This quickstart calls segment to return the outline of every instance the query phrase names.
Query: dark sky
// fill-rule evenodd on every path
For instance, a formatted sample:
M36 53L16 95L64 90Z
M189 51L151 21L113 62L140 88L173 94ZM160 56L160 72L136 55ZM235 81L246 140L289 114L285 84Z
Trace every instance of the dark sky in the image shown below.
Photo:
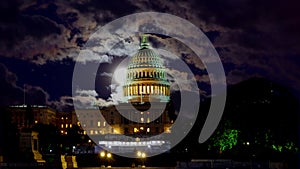
M288 87L299 99L300 73L299 69L300 59L300 2L296 0L281 1L277 0L238 0L166 1L161 0L155 1L140 0L122 1L82 0L60 1L33 0L27 1L4 0L0 2L0 61L1 95L0 105L23 104L23 92L25 88L28 104L46 104L60 106L70 104L72 83L72 76L75 58L91 34L96 31L98 26L102 26L117 18L138 12L152 11L169 13L186 19L202 30L208 37L217 50L223 64L227 78L227 84L231 85L253 77L262 77ZM199 78L205 78L203 74L199 74Z

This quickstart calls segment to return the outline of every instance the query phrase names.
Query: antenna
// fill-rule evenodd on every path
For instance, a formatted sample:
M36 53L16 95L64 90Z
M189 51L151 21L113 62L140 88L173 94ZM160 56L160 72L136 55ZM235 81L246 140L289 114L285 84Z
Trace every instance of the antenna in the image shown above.
M26 96L25 91L26 93L25 88L25 84L23 84L23 105L25 106L26 102L25 98L26 100Z

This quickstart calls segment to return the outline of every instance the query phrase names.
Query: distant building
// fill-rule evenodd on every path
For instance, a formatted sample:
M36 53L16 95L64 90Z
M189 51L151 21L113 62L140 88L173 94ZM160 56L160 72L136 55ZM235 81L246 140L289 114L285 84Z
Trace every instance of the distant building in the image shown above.
M5 121L3 127L4 129L1 133L1 138L3 138L3 142L8 148L4 147L0 149L4 149L4 161L25 162L30 162L45 163L39 150L39 145L38 132L34 131L33 127L37 124L55 125L56 117L56 112L55 110L45 106L41 106L33 105L35 106L21 105L16 105L3 108L2 117L6 119L0 119Z
M75 112L73 111L69 112L58 112L56 115L56 126L60 129L60 133L63 134L67 135L68 129L70 129L74 127L75 126L80 126L80 122L78 122L77 116Z
M10 106L6 109L10 114L11 119L11 123L16 125L18 129L28 128L32 128L32 126L38 123L48 125L55 125L56 123L56 110L53 109L46 106L35 105L31 106L25 105L17 105L15 106Z

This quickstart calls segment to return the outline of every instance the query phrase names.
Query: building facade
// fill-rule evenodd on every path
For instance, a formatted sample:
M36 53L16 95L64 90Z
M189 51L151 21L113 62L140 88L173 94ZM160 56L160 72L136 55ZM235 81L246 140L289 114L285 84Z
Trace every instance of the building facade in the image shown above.
M40 124L51 125L56 125L56 110L53 109L46 106L34 105L30 106L26 105L17 105L15 106L11 106L7 108L8 113L10 113L11 121L11 123L16 125L18 129L28 128L32 128L33 126L34 125L40 123Z
M73 128L75 126L81 127L76 115L75 111L70 111L68 112L57 112L56 115L56 125L58 129L59 127L61 134L66 135L68 134L68 130Z

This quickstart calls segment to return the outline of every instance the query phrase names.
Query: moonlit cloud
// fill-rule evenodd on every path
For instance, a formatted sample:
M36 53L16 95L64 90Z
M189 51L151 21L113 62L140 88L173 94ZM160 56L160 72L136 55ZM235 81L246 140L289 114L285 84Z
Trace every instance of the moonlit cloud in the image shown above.
M114 75L111 73L103 72L99 75L106 77L110 77L110 78Z
M198 1L178 1L174 2L159 0L155 1L131 0L122 2L121 8L112 2L104 2L95 0L65 1L60 0L53 2L32 0L22 2L8 1L4 10L6 19L2 21L0 26L1 30L0 49L1 57L19 59L39 65L46 65L50 62L57 62L67 58L82 63L92 62L113 63L116 57L123 57L132 56L138 48L140 36L135 33L146 28L142 26L131 32L125 29L119 29L117 25L111 28L114 33L101 35L95 33L108 23L123 16L137 12L154 11L172 14L188 20L204 32L217 50L223 64L231 66L225 67L228 84L235 84L251 77L256 76L264 77L282 83L299 91L299 61L298 57L300 52L299 39L299 10L295 9L300 5L297 1L282 2L277 0L272 1L219 1L213 4L210 0ZM168 51L175 55L168 55L162 54L166 65L172 62L173 56L180 58L199 72L206 69L203 61L196 56L193 51L181 43L171 38L162 37L151 34L154 47ZM220 79L206 74L196 73L194 78L201 83L219 83ZM51 98L43 88L37 86L28 88L28 92L37 92L39 96L44 97L43 102L51 103ZM13 90L18 98L22 97L23 88L4 78L3 82ZM202 55L211 65L215 62L204 49L207 44L202 44ZM110 97L111 100L119 100L119 90L117 86ZM71 104L69 96L62 96L61 102L67 105ZM182 26L170 23L166 28L180 30ZM150 23L152 28L165 32L159 24ZM193 32L189 34L179 35L193 39ZM190 78L173 70L176 74L184 79ZM186 79L181 82L187 85L185 90L191 90ZM125 22L125 27L130 28L130 22ZM76 98L87 103L86 98ZM101 73L106 77L110 77L110 74ZM21 100L16 98L16 103L21 103ZM12 81L14 76L7 75ZM9 74L14 74L13 72L5 71ZM105 105L105 99L100 103ZM138 22L143 25L144 20ZM265 9L269 9L267 13Z
M44 105L49 103L49 95L42 87L38 86L34 86L27 84L23 86L18 86L17 83L18 78L17 77L14 73L8 70L6 66L0 63L0 74L1 86L0 90L1 94L0 99L0 104L1 106L26 104L37 105Z

